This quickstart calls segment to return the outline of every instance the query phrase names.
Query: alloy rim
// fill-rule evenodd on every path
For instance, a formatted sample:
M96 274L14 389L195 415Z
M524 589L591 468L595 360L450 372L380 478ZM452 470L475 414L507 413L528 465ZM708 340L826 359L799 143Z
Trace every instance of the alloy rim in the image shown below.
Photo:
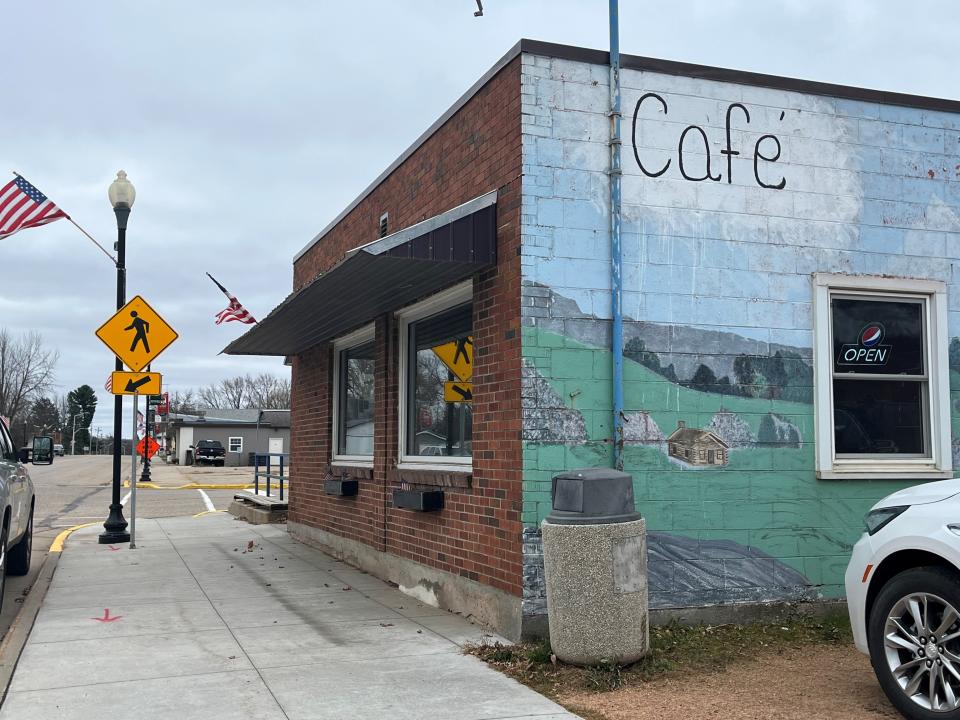
M935 712L945 712L957 709L960 698L960 614L952 605L934 594L919 592L902 597L892 608L887 617L884 630L884 655L893 678L907 697L922 708Z

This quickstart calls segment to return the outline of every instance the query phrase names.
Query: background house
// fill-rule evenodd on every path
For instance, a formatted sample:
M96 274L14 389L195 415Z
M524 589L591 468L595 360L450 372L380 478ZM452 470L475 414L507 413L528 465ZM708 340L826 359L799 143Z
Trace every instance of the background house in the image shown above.
M173 414L167 419L166 428L167 448L179 464L186 464L188 449L200 440L215 440L220 442L226 450L225 466L239 466L248 464L249 452L262 453L273 452L290 453L290 410L226 409L208 409L197 415Z

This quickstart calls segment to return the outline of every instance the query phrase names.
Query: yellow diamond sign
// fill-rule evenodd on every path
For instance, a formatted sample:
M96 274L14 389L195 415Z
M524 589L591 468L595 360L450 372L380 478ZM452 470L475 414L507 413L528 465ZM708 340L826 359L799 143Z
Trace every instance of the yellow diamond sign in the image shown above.
M178 335L146 301L138 295L131 300L97 330L96 334L126 366L135 372L139 372L177 339Z
M436 356L442 361L458 380L465 382L471 382L473 370L473 335L467 335L450 342L431 348Z

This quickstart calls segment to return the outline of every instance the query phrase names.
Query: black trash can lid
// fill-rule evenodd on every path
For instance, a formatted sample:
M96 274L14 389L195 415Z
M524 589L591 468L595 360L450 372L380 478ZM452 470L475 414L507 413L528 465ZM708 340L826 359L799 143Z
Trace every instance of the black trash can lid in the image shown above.
M552 479L551 495L553 508L546 521L555 524L604 524L630 522L641 518L635 507L632 475L611 469L589 468L559 474Z

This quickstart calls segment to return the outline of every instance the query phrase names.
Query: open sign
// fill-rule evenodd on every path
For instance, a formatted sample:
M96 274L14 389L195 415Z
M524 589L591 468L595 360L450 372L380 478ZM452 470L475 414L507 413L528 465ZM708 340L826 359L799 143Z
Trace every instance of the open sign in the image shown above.
M842 344L836 365L853 366L882 366L886 364L892 350L892 346L881 344L885 335L884 325L874 322L866 325L859 334L859 341L855 344Z

